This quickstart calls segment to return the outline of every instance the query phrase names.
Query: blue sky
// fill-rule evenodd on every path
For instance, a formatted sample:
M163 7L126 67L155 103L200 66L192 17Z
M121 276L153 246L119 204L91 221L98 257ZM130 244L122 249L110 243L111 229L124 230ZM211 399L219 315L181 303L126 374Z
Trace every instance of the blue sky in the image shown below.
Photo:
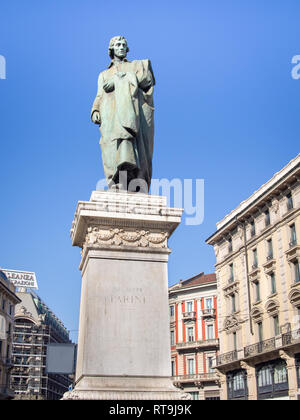
M138 1L54 0L16 0L1 6L0 53L6 60L6 80L0 80L1 149L0 216L0 267L36 271L40 296L63 321L75 340L78 326L81 280L79 268L80 250L72 247L69 232L78 200L88 200L99 179L104 177L101 158L98 129L90 121L90 109L96 92L97 76L110 63L107 51L110 37L120 34L126 36L130 49L128 59L151 58L156 80L155 95L155 123L154 178L205 179L205 216L203 224L196 226L181 225L170 240L169 280L171 284L201 272L213 272L215 260L213 250L204 240L214 232L216 223L299 153L300 80L291 78L292 57L300 53L300 3L296 0L226 0L151 1L143 3Z

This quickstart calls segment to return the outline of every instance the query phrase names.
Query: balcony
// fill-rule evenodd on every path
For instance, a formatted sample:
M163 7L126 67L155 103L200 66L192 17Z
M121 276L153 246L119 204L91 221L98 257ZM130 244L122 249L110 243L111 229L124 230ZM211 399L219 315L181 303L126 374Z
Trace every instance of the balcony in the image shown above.
M183 315L183 320L186 321L191 320L195 320L196 318L196 312L192 311L188 311L190 312L183 312L182 317Z
M223 365L224 364L228 364L238 360L238 354L237 350L234 350L229 352L221 354L217 356L217 366Z
M216 310L213 308L206 308L201 310L201 314L203 318L208 318L215 317Z
M196 349L201 348L214 347L218 347L219 345L219 340L217 339L208 339L206 340L191 341L185 342L180 342L176 344L176 350Z
M285 333L282 336L282 345L285 346L289 345L296 344L300 343L300 327L299 329Z
M293 262L300 259L300 245L298 244L297 243L297 239L293 240L289 243L289 248L286 252L285 250L286 257L289 262Z
M244 347L244 358L249 357L268 352L276 349L276 342L275 337L270 338L270 339L258 342L254 344Z
M267 257L267 261L263 264L264 270L266 274L270 273L275 271L276 260L274 258L273 254L269 254Z
M251 281L254 281L259 279L260 277L260 268L259 268L257 263L254 263L251 268L249 272L249 277Z
M207 372L209 373L193 374L181 375L172 377L172 379L175 385L179 387L183 384L192 383L193 383L197 386L204 382L215 382L219 379L218 378L215 372Z
M224 295L227 296L234 293L237 293L239 289L239 281L237 279L233 279L232 277L233 281L229 281L225 287L223 287Z

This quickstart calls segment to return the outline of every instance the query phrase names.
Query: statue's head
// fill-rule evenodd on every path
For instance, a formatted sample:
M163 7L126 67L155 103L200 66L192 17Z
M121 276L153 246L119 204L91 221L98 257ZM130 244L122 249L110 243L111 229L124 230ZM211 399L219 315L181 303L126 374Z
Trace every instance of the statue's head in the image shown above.
M129 50L127 43L127 40L122 36L115 36L110 40L108 52L111 59L112 59L116 56L120 58L125 58Z

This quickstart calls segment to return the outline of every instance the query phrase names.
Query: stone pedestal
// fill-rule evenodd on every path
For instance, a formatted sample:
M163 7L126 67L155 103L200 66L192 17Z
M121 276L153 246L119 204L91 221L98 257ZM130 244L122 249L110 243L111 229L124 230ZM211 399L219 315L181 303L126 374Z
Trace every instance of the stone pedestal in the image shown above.
M63 399L142 399L187 399L191 397L174 387L171 380L170 344L168 290L168 239L180 222L183 209L167 209L165 197L123 192L93 191L89 202L79 202L77 208L71 231L72 245L82 247L82 257L80 267L82 274L82 283L76 378L76 382L74 390L65 394Z

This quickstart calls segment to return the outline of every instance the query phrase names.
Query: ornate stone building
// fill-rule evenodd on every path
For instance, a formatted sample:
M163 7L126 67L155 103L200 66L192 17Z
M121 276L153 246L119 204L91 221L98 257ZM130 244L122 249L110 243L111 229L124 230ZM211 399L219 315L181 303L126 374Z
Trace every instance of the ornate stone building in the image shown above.
M184 281L181 281L169 288L170 324L171 346L171 367L173 380L176 386L191 394L193 399L207 400L212 399L219 399L219 393L218 378L214 369L218 348L217 311L216 278L215 274L208 274L200 273L200 274Z
M300 185L300 154L217 224L217 230L206 242L214 246L216 258L216 270L218 293L220 352L217 361L217 367L222 385L221 399L295 399L299 398L300 375L299 371L300 359Z
M12 340L14 324L14 319L15 305L19 303L20 299L15 295L15 287L7 278L4 272L0 270L0 399L10 399L14 397L14 393L10 386L10 374L12 366L12 360L11 356L12 352Z
M67 390L72 381L70 379L68 375L46 373L46 365L47 345L51 343L70 343L69 334L63 324L42 300L33 290L16 292L21 302L16 306L15 319L15 325L13 337L11 387L15 393L15 399L30 399L53 400L60 399Z

